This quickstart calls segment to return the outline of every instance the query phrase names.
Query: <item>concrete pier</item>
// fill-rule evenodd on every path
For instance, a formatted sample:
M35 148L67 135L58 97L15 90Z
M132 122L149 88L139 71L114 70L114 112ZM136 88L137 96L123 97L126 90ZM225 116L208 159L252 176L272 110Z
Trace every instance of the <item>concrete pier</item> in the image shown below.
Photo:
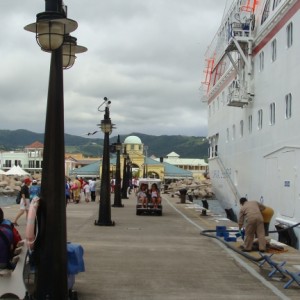
M123 200L124 208L112 207L111 216L116 225L108 227L95 226L93 222L97 219L99 205L98 201L90 203L68 204L67 213L68 241L82 245L84 249L84 257L86 272L76 275L74 288L78 293L79 300L182 300L221 299L300 299L300 289L295 283L288 289L283 288L285 281L267 276L271 269L267 266L261 267L229 249L217 240L200 235L200 230L213 228L221 223L212 218L201 216L200 213L180 203L180 199L163 193L163 216L150 216L146 215L136 216L135 209L135 197L131 194L129 199ZM15 205L4 209L5 217L13 220L19 206ZM24 237L25 227L25 219L23 215L19 221L19 231ZM294 259L300 261L300 257L294 254Z

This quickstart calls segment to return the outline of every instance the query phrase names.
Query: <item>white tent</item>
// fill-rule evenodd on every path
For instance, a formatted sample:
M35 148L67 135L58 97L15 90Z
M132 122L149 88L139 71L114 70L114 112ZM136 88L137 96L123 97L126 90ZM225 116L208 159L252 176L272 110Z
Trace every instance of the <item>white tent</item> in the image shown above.
M5 175L17 175L19 176L28 175L30 174L25 171L19 166L13 166L11 169L6 172L5 171Z
M6 174L5 171L4 171L0 169L0 175L5 174Z

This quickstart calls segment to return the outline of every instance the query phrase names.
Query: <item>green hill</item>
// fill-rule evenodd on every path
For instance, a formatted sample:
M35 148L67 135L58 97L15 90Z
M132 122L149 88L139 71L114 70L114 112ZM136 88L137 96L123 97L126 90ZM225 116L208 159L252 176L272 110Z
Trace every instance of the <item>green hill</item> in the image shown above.
M137 133L131 133L127 135L120 135L121 142L123 142L127 136L134 135L139 137L144 145L149 147L147 151L148 156L154 155L157 157L164 157L168 154L173 151L180 155L183 158L207 158L208 148L208 142L204 137L186 136L177 135L173 136L164 135L158 136L148 135L135 132ZM44 134L36 133L22 129L12 131L8 130L0 130L0 151L9 151L18 149L22 149L26 146L36 141L43 143L44 139ZM65 150L69 153L82 153L86 156L101 156L103 148L103 139L97 138L89 138L66 134L65 135ZM117 138L116 136L110 138L110 143L116 142Z

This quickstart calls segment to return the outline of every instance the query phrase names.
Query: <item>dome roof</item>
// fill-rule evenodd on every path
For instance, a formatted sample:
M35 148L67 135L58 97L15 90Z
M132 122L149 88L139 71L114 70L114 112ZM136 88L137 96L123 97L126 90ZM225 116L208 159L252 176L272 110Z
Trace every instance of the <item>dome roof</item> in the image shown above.
M124 144L142 144L142 142L140 138L136 136L129 136L124 140Z

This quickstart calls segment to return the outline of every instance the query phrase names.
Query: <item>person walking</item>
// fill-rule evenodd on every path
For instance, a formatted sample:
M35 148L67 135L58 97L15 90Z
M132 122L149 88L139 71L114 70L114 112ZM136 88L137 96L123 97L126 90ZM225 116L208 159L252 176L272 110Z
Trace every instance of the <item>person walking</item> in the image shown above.
M29 178L25 178L24 183L21 188L21 197L20 206L20 210L15 219L13 223L15 226L19 226L17 222L20 217L25 213L26 213L26 220L27 220L30 202L30 196L29 187L31 183L31 179Z
M37 180L33 179L32 182L31 186L29 187L30 201L30 203L35 196L39 197L40 196L40 192L41 188L40 185L37 184Z
M91 199L90 186L86 181L86 183L83 187L85 197L85 201L88 202L90 202Z
M80 202L81 186L81 182L77 176L76 179L74 181L72 186L71 187L72 192L73 190L74 203L77 204Z
M260 203L256 201L249 201L245 198L243 196L240 200L240 204L241 206L239 216L239 221L238 223L240 231L244 225L245 227L245 238L243 247L242 252L248 252L252 251L252 248L255 235L256 234L258 238L259 251L263 253L266 249L266 243L265 236L264 223L263 218L261 212L266 207Z
M89 183L91 195L91 201L94 202L95 202L96 198L96 178L94 178L90 180Z
M70 181L71 180L67 179L65 181L65 192L66 204L68 204L71 200L71 188Z

